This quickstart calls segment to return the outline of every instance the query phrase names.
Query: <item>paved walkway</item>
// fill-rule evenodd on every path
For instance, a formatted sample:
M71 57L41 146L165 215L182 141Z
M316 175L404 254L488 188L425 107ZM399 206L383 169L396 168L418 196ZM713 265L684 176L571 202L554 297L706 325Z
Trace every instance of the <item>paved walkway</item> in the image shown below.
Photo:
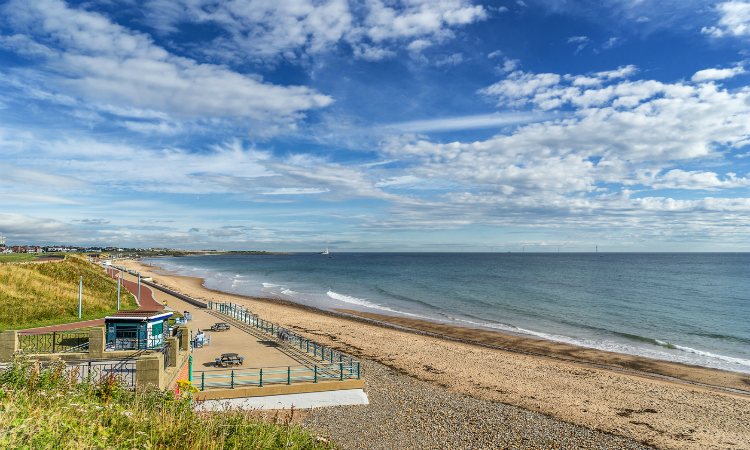
M163 310L163 303L156 298L153 290L149 287L141 283L140 288L140 306L136 310L145 311L159 311ZM124 272L123 281L123 286L138 299L138 277ZM109 271L111 278L119 279L120 270L111 268ZM175 297L169 296L171 298Z
M24 334L30 334L43 333L57 331L63 331L77 329L82 328L93 327L105 324L105 319L97 319L80 322L70 323L66 324L43 327L22 330L18 331Z
M320 360L289 346L280 344L274 337L248 325L230 318L216 311L200 309L165 292L141 284L140 305L138 310L147 311L164 310L166 300L167 308L181 312L189 312L193 314L193 321L187 324L195 332L202 329L210 338L210 345L193 349L194 371L226 370L215 366L215 359L220 357L222 353L236 353L245 359L242 368L273 367L282 367L306 364L319 364ZM41 332L62 331L105 324L103 319L94 320L27 330L23 332ZM137 277L124 272L123 277L123 286L137 298L138 292ZM208 329L217 322L229 323L231 329L223 332L212 332ZM109 273L114 278L119 278L119 270L110 268Z
M319 361L308 357L304 354L279 344L272 336L234 320L218 312L199 308L160 290L141 285L141 308L144 308L145 302L151 301L159 305L159 309L164 309L164 302L167 301L167 307L182 313L189 312L193 314L193 321L188 324L195 333L199 330L203 330L206 335L210 337L210 344L201 348L195 348L192 355L194 371L226 370L215 366L215 359L220 357L224 353L236 353L244 358L243 368L286 366L304 364L314 364ZM229 331L213 332L208 329L217 322L225 322L231 325ZM128 280L136 280L135 287L137 292L137 277L126 273L124 277Z

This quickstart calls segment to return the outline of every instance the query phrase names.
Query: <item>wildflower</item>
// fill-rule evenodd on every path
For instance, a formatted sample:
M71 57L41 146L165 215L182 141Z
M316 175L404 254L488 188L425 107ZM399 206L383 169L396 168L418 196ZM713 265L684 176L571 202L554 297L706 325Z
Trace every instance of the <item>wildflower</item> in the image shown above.
M133 412L129 411L122 411L122 414L128 417L131 417L133 414Z

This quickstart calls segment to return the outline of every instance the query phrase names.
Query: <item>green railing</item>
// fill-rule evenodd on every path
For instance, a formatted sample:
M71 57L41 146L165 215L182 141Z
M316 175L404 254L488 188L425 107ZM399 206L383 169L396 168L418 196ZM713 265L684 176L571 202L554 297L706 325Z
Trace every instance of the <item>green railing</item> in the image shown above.
M251 313L248 309L236 304L226 303L209 302L208 308L218 311L234 319L254 327L269 334L273 335L281 341L292 347L298 348L316 358L320 358L321 362L351 364L358 363L358 360L350 356L306 338L290 330L268 321L262 319Z
M198 385L201 391L208 389L232 389L255 386L260 387L273 384L284 384L288 385L301 382L342 381L346 379L360 379L360 361L355 361L351 363L344 363L305 365L257 368L237 370L223 370L203 371L194 373L193 378L194 385Z

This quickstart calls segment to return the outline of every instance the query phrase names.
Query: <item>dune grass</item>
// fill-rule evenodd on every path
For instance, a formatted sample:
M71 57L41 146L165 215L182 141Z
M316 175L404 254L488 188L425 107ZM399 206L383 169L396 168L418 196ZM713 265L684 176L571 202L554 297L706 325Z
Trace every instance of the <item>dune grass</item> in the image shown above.
M78 258L68 257L62 262L0 264L0 331L8 329L24 329L75 322L100 318L116 312L117 302L117 282L106 275L102 268ZM121 309L137 309L134 297L123 288L121 294ZM83 276L82 319L78 319L78 286L79 276Z
M179 398L171 391L151 389L126 390L115 378L105 377L102 381L80 380L65 370L65 364L59 361L41 365L18 354L9 367L0 373L0 448L57 449L165 449L320 449L335 448L332 444L293 423L293 412L265 420L245 411L231 410L215 413L200 413L193 411L190 398Z

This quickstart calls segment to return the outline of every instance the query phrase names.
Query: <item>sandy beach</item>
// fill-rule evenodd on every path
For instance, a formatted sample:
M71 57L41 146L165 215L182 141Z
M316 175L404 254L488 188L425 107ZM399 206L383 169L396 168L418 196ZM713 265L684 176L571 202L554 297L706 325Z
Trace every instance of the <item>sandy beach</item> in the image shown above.
M203 289L201 279L157 273L158 268L127 261L124 265L150 275L158 283L197 299L232 302L244 305L262 317L347 353L384 364L401 374L425 381L454 393L468 395L477 399L518 406L558 420L629 438L658 448L679 449L750 449L750 395L634 373L628 371L646 372L694 382L750 391L750 376L722 371L641 358L491 332L378 315L342 310L341 315L313 310L272 299L250 298ZM407 331L371 322L373 320L422 331ZM626 371L598 367L593 364L620 368Z

